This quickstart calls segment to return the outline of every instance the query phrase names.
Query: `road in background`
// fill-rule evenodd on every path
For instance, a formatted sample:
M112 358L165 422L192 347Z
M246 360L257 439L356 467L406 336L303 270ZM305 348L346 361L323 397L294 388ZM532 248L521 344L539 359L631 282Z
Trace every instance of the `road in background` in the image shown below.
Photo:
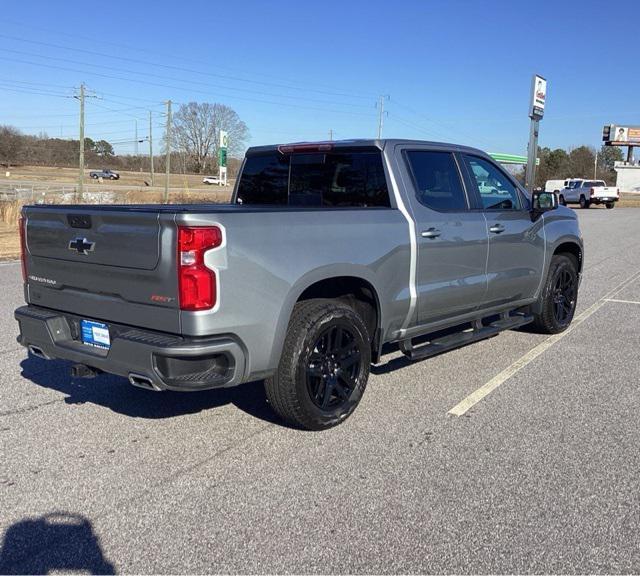
M586 264L577 313L599 305L579 326L524 366L462 416L447 414L455 405L545 341L545 336L516 331L413 365L397 353L385 357L387 364L375 368L360 407L344 425L320 434L284 428L266 406L260 382L233 389L189 394L149 392L131 387L125 379L104 375L92 380L71 380L68 364L31 358L15 343L16 327L11 311L23 302L19 264L0 264L0 462L0 573L82 569L98 572L472 572L619 573L640 571L639 425L640 209L578 211L585 240Z

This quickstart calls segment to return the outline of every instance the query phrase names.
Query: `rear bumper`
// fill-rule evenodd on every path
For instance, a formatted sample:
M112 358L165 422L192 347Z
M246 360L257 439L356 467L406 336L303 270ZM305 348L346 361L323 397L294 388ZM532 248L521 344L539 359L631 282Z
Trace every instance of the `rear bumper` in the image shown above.
M617 197L591 197L590 202L593 203L597 204L606 203L616 202L620 199Z
M79 317L29 305L17 309L14 315L20 326L18 342L38 355L47 359L64 359L110 373L126 377L133 384L157 390L191 391L233 386L243 382L246 360L245 350L238 340L230 335L211 338L188 338L119 325L109 324L111 347L107 350L86 345L78 340Z

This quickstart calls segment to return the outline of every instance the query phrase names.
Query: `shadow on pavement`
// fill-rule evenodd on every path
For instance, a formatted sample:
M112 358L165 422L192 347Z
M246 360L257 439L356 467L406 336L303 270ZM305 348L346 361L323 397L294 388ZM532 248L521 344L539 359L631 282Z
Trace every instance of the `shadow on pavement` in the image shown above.
M5 533L0 550L0 574L47 574L53 571L66 572L72 570L80 570L94 574L115 574L115 567L104 556L98 539L89 520L79 515L60 512L55 512L38 518L23 520L11 525Z
M70 363L63 361L46 361L30 355L21 364L23 377L40 386L58 391L66 395L65 402L69 404L91 403L103 406L121 414L137 418L154 419L161 419L196 413L230 404L254 417L283 426L287 426L271 409L267 402L262 381L249 383L230 388L225 388L196 392L153 392L134 387L124 378L107 374L102 374L92 379L72 378L70 374Z

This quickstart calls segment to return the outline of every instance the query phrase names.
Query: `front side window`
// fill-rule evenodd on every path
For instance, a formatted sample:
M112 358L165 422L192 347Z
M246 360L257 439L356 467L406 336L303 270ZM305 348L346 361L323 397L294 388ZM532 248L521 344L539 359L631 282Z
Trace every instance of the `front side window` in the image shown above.
M419 202L431 209L439 211L462 211L468 208L466 196L462 184L457 166L452 154L448 152L425 151L413 150L406 153L407 160L414 179L416 190L416 195Z
M478 157L467 156L466 159L472 181L476 186L479 193L483 208L486 210L516 210L520 209L520 200L516 187L504 173L489 161Z

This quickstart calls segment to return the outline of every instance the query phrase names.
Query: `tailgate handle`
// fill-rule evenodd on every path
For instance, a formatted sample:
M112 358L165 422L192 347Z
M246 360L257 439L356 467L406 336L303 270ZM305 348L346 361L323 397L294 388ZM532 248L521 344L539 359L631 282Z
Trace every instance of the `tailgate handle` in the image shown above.
M67 218L69 225L73 228L87 229L91 228L92 224L90 215L76 214L68 214Z

